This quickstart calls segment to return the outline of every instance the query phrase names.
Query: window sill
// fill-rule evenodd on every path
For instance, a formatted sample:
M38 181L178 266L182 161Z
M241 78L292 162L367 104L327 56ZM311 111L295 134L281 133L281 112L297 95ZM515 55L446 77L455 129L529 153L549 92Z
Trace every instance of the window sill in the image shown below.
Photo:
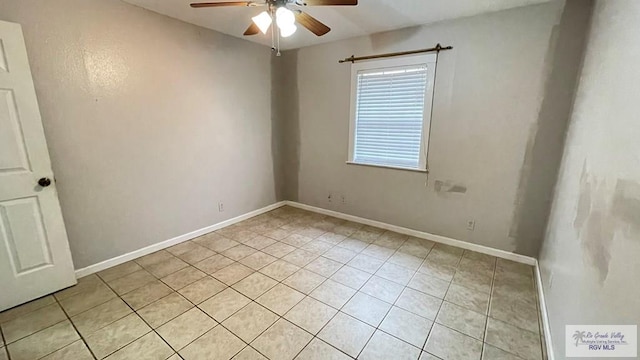
M349 165L354 165L367 167L382 168L397 170L422 173L427 173L427 169L420 169L408 168L392 166L380 165L361 163L353 162L351 161L347 161L346 164Z

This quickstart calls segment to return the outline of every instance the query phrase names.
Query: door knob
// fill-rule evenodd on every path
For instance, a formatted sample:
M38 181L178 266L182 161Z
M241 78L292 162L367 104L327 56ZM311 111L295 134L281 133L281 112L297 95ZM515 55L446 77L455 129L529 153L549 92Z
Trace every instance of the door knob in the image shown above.
M44 177L38 180L38 185L42 187L47 187L51 184L51 180L48 178Z

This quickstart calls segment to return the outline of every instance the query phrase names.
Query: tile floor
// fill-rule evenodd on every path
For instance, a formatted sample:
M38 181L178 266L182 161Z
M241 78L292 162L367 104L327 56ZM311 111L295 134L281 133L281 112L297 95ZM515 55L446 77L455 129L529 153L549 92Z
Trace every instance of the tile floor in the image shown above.
M542 359L541 340L532 267L493 257L289 207L283 207L271 212L84 278L75 286L0 314L1 341L0 360L53 359L272 359L336 360L341 359L491 359Z

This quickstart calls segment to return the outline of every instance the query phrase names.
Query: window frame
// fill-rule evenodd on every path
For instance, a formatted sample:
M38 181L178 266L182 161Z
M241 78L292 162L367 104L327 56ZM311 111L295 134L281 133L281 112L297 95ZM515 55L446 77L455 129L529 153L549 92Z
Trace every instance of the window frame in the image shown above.
M392 58L371 60L353 63L351 67L351 90L350 109L349 138L348 157L347 164L358 165L392 169L422 172L427 172L427 153L431 123L431 118L433 103L433 93L437 59L437 55L433 53L427 54L414 55ZM363 162L356 162L354 157L355 145L356 123L358 91L358 74L363 71L380 70L408 66L415 66L418 65L427 65L427 82L425 90L425 95L423 111L423 118L420 151L418 168L376 164Z

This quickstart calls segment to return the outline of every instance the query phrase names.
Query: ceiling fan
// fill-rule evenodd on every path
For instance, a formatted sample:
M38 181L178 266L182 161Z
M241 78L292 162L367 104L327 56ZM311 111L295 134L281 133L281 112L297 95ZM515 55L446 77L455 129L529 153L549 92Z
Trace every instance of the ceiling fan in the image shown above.
M255 35L261 32L266 35L274 20L278 28L278 37L290 37L297 29L296 22L318 36L323 36L332 30L329 27L310 15L297 8L298 7L313 6L354 6L358 5L358 0L264 0L262 1L235 1L215 2L193 3L189 6L193 8L222 7L233 6L263 7L267 7L267 10L252 18L253 21L244 33L245 36ZM272 38L274 34L272 29ZM289 6L293 7L291 10Z

